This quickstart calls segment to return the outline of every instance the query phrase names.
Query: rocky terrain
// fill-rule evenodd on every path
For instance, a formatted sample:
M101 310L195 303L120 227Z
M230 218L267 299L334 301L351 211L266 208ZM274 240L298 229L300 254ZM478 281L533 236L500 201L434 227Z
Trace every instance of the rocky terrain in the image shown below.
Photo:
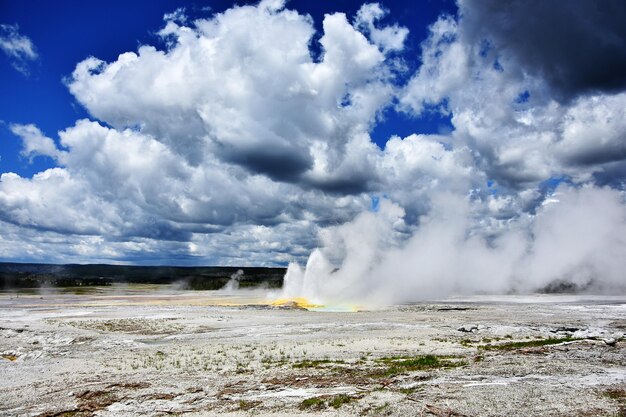
M0 293L0 416L136 416L140 415L239 416L419 416L626 416L626 297L542 296L456 299L376 309L359 308L354 311L330 307L307 310L294 303L271 304L263 291L216 292L174 291L170 287L138 286L123 288L98 288L85 292Z

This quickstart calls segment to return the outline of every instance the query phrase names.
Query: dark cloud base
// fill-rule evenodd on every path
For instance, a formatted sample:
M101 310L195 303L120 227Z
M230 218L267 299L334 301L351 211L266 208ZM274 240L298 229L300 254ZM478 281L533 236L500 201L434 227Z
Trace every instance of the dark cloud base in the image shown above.
M462 0L461 12L465 34L477 45L483 38L492 40L499 52L513 55L523 69L545 79L560 97L567 100L583 94L598 92L611 93L622 91L626 86L626 3L622 0L604 0L600 1L574 0L564 2L548 0Z

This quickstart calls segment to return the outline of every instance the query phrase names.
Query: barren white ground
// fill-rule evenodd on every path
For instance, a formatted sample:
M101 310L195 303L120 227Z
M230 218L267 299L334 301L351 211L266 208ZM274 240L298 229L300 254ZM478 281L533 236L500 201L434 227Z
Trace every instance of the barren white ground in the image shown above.
M41 294L0 293L0 412L1 416L102 416L175 415L206 416L221 415L246 416L337 415L406 416L423 415L472 416L619 416L626 415L626 297L542 296L473 297L349 312L278 308L265 305L264 292L248 292L229 296L216 292L183 292L147 286L96 290L83 294L52 292Z

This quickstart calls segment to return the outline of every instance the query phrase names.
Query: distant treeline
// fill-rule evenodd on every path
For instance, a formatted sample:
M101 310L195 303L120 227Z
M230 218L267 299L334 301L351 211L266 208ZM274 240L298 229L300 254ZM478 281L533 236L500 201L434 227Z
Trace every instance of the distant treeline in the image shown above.
M222 288L236 273L240 288L260 286L267 286L273 288L281 287L286 268L244 267L183 267L161 266L132 266L97 264L82 265L74 264L61 265L49 264L9 263L0 263L0 289L55 287L97 286L109 286L117 283L166 284L180 283L183 288L198 290L212 290Z

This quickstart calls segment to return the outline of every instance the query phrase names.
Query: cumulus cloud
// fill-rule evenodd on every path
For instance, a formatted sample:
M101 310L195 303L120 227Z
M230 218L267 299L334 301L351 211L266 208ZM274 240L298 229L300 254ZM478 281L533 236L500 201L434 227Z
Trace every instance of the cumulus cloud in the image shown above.
M164 21L168 22L172 22L178 24L186 24L188 21L185 8L183 7L179 7L181 8L178 8L172 12L164 14L163 19Z
M142 46L137 53L124 53L114 62L107 64L93 57L78 64L69 83L70 90L92 115L119 129L136 126L165 144L193 164L200 164L209 155L215 155L222 161L242 166L252 173L260 173L278 181L303 182L318 188L357 190L367 189L367 178L360 175L351 176L346 149L361 146L361 139L375 120L377 114L390 100L393 92L384 52L350 24L344 13L325 16L320 42L323 54L318 63L313 60L309 47L315 29L309 17L283 8L282 2L261 2L258 7L246 6L232 8L210 19L196 21L194 27L182 26L170 19L160 35L175 39L169 50L162 51L149 46ZM391 49L400 49L404 37L399 35ZM395 26L394 33L406 33Z
M422 45L422 65L406 86L405 91L401 98L402 105L407 106L413 111L418 114L422 113L426 107L439 105L454 91L462 86L470 77L469 57L464 45L457 41L458 37L458 23L451 17L445 16L438 19L430 28L430 35ZM443 106L442 111L448 111Z
M144 45L136 52L122 53L115 62L106 63L92 57L80 62L67 84L72 93L99 122L83 120L59 133L59 147L34 125L12 125L12 132L22 139L24 157L50 156L59 166L26 179L7 172L0 181L0 204L5 222L52 233L102 237L106 240L152 239L164 242L197 242L187 248L192 256L251 262L251 244L242 245L247 235L258 236L258 227L267 228L273 254L265 259L254 258L258 263L286 262L286 257L305 256L300 247L311 248L320 225L348 220L369 203L369 197L358 194L374 185L377 149L366 134L381 109L390 101L393 92L383 52L340 13L326 16L320 41L324 55L317 62L312 59L309 47L314 31L310 17L285 9L282 2L263 2L256 6L236 7L187 27L183 9L165 16L166 24L160 35L169 42L166 50ZM226 250L210 243L219 241L221 246L247 250ZM297 237L304 229L306 238ZM285 239L289 244L274 244Z
M0 48L7 56L15 69L28 77L30 72L29 68L29 64L33 61L37 60L39 56L33 43L28 37L19 33L19 26L16 24L12 25L6 24L0 24Z
M596 95L578 100L575 105L568 109L563 120L561 140L557 145L557 151L566 162L577 165L591 166L626 160L626 92L611 96Z
M135 224L141 219L152 216L163 221L177 224L186 229L202 231L205 225L229 225L240 222L265 223L281 222L281 217L290 218L283 206L285 201L279 201L279 195L288 194L288 186L275 183L263 176L250 176L238 167L221 163L217 160L207 161L201 166L188 165L162 143L149 136L130 130L118 131L87 120L81 120L73 127L59 133L61 144L68 149L60 163L64 166L45 171L31 180L8 174L0 183L0 190L6 190L6 201L21 191L25 192L29 186L35 187L34 195L68 183L76 189L76 193L62 193L59 198L68 198L67 194L86 197L95 196L110 202L116 207L128 204L134 209L125 208L121 211L130 216L134 211L139 218L122 219L112 222L111 226L121 234L136 233L133 229L144 230L142 222ZM55 212L61 213L66 205L77 206L65 201L54 202L51 197L46 205L51 215ZM108 223L97 210L93 215L93 223L104 225ZM19 181L19 187L7 189L13 181ZM15 212L7 207L6 216ZM85 208L84 215L88 215L92 211ZM43 214L39 217L50 219L48 215ZM54 179L54 184L44 184ZM130 226L130 231L123 231Z
M624 162L623 137L625 129L622 124L624 93L582 95L563 103L552 94L553 88L550 78L524 69L517 56L500 50L511 45L504 40L501 49L486 38L475 35L475 15L483 12L484 3L460 2L461 18L441 17L431 27L431 34L422 46L422 65L408 83L400 96L400 104L405 111L418 115L434 110L451 115L455 130L451 136L467 144L480 153L478 163L488 176L501 184L519 191L553 176L570 175L581 182L612 168L605 164ZM517 22L516 8L502 5L494 8L500 10L500 20ZM572 43L561 40L565 48ZM570 68L576 66L570 63L562 63Z
M58 149L53 139L47 137L34 125L24 125L14 124L10 126L12 133L21 138L23 143L21 155L28 158L32 162L33 158L37 156L47 156L61 162L66 154L67 153Z
M378 3L370 3L362 6L359 10L356 17L356 25L368 33L372 41L380 47L384 51L401 51L404 47L404 42L409 32L407 28L398 25L388 26L381 28L376 27L375 23L387 15L389 11L385 9Z

